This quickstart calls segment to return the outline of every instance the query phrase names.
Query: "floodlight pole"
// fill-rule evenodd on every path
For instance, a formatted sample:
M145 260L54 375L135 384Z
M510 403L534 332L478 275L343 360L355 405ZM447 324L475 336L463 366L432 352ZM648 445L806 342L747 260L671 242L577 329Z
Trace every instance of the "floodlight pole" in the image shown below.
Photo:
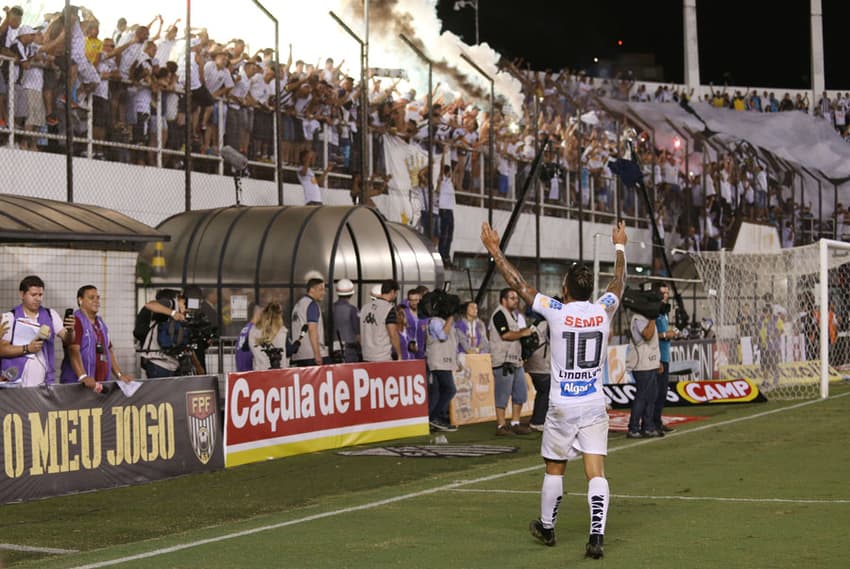
M333 12L333 11L329 11L329 15L360 45L360 60L361 64L360 83L360 105L358 118L361 142L360 163L361 176L360 191L360 204L365 204L368 173L368 112L368 47L368 43L362 39L342 20ZM366 36L368 40L368 0L364 4L364 17L366 24Z
M427 137L428 145L427 173L428 195L426 226L426 234L429 240L433 239L432 231L433 223L432 219L433 213L433 208L432 206L434 190L433 185L433 132L434 126L432 118L432 113L433 95L432 91L433 73L433 62L403 34L398 35L428 66L427 118L428 132Z
M494 129L495 113L495 101L494 80L477 64L465 53L460 53L460 57L468 63L490 83L490 99L488 145L489 160L488 177L488 202L488 222L492 227L493 221L493 195L495 164L495 133Z

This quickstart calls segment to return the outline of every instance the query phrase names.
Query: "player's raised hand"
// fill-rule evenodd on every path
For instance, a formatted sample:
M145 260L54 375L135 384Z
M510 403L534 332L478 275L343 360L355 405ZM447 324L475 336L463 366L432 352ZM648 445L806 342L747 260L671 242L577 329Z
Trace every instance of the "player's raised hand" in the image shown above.
M481 240L485 247L491 255L495 255L500 250L499 247L500 239L499 235L487 222L483 222L481 230Z
M615 245L618 244L626 245L628 239L626 233L626 227L624 221L618 221L613 230L612 240Z

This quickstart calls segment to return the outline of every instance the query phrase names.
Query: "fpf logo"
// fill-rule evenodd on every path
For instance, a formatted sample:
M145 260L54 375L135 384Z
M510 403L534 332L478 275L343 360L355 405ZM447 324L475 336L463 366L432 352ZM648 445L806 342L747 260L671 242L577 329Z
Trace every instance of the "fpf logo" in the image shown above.
M202 464L207 464L214 454L216 439L216 428L217 403L215 390L205 390L201 391L194 391L186 393L187 413L187 426L190 442L197 457Z

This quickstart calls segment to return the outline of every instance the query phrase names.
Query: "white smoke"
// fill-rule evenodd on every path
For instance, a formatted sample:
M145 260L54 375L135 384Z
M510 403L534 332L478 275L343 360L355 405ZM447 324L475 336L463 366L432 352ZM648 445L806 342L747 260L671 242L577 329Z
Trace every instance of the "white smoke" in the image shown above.
M508 74L498 72L497 66L500 56L485 43L471 47L451 32L440 32L442 25L437 17L436 0L370 0L369 67L406 69L410 81L399 84L400 92L413 87L421 97L427 91L427 67L397 35L403 32L440 66L434 73L434 84L441 83L440 92L462 93L465 100L475 99L486 108L490 85L480 74L459 57L464 52L495 81L496 96L506 100L515 112L522 108L521 84ZM264 0L263 5L278 19L281 59L285 61L292 46L293 63L299 59L311 64L323 63L330 56L337 65L344 59L343 71L359 79L359 45L328 14L332 10L361 37L365 39L365 28L362 17L364 0L310 0L303 2L288 0ZM192 3L192 28L206 27L212 39L224 43L236 37L245 39L249 53L274 45L274 26L251 0L234 0L226 5L200 1ZM168 0L149 0L143 3L119 2L112 0L90 0L85 4L101 21L100 38L111 35L119 17L127 18L128 24L148 24L155 15L162 14L166 27L180 17L180 37L186 20L185 3ZM25 13L35 21L34 13L61 10L61 0L52 0L47 2L25 2Z

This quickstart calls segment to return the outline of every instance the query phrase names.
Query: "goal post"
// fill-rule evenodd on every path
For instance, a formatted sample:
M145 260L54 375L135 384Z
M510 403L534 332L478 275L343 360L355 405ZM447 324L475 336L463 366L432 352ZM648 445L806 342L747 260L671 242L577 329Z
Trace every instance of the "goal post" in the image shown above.
M831 240L822 240L815 244L766 253L705 252L692 257L706 290L708 305L715 322L719 373L721 378L743 377L754 381L772 399L827 398L831 381L842 381L850 369L850 244Z

